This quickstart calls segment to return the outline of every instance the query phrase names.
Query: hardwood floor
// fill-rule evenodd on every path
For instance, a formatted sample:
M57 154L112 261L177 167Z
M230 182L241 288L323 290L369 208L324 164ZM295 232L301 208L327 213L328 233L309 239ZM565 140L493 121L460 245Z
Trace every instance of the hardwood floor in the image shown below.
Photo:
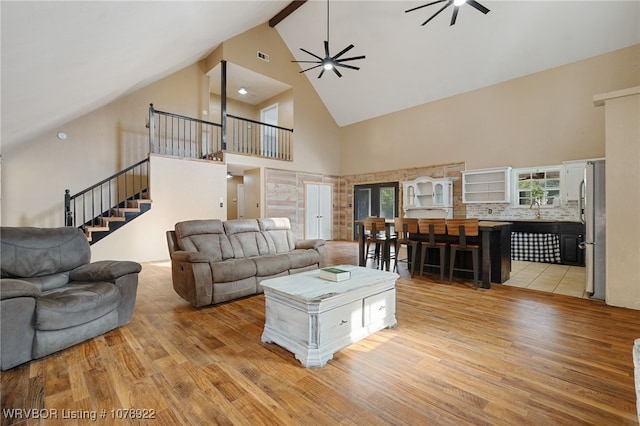
M169 263L144 263L132 323L107 334L45 358L1 373L2 424L121 424L377 425L637 425L631 349L635 338L640 337L640 312L608 306L601 302L509 286L493 285L491 290L474 290L472 282L455 281L453 285L440 284L435 276L410 279L403 264L397 286L397 328L385 329L342 350L322 369L305 369L289 352L273 344L260 343L264 320L264 297L260 295L196 311L172 290ZM331 242L331 264L356 263L357 246L350 242ZM57 410L57 418L24 420L9 417L9 409ZM152 409L155 420L115 420L121 408ZM97 420L62 418L87 416L96 410ZM54 411L38 411L41 417Z

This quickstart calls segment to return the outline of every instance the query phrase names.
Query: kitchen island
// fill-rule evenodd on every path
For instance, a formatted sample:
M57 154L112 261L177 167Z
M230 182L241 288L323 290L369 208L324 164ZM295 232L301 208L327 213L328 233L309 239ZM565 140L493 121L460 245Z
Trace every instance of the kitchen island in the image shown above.
M511 222L479 221L479 227L480 235L477 237L467 237L468 243L481 245L481 275L482 288L491 288L491 282L499 283L503 283L510 278L511 264ZM366 261L364 230L364 226L363 222L358 221L354 224L358 227L359 259L359 266L366 266ZM436 240L449 243L453 242L457 242L457 237L445 235L443 236L437 236ZM411 236L420 239L426 239L427 236L422 234L416 234ZM392 227L394 222L389 222L387 226Z

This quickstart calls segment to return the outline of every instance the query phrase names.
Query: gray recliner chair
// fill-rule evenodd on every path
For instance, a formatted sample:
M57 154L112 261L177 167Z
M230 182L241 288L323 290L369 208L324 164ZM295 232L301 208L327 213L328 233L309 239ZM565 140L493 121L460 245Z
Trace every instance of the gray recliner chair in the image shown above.
M5 370L34 359L40 358L107 332L129 322L135 305L140 264L129 261L102 261L90 263L90 247L86 237L80 229L70 227L56 228L0 227L1 250L0 255L1 270L0 289L0 369Z

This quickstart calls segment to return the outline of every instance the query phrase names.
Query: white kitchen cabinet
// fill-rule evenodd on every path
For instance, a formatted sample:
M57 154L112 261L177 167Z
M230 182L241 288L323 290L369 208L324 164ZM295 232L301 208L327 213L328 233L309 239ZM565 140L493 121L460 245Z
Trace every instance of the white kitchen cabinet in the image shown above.
M503 167L499 168L485 169L462 171L462 195L463 203L506 203L510 202L510 191L511 167Z
M405 213L405 217L412 217L416 218L427 217L436 217L453 218L452 178L446 178L435 179L428 177L421 177L414 180L403 182L403 209Z
M563 177L561 183L562 202L571 201L576 201L580 199L580 184L584 179L586 161L569 161L563 163Z

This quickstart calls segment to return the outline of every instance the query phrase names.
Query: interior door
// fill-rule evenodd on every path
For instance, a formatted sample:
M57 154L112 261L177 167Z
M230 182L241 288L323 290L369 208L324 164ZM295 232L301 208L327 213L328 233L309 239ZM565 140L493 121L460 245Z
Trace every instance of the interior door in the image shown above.
M318 238L328 240L332 239L332 216L333 212L332 205L332 189L331 185L315 184L305 184L306 195L305 212L305 238L311 239Z
M266 126L261 126L261 149L262 155L269 156L278 156L278 135L277 128ZM261 122L267 124L274 126L278 126L278 104L275 104L261 110Z
M245 196L244 185L242 184L238 184L237 187L237 218L243 220L244 216Z

